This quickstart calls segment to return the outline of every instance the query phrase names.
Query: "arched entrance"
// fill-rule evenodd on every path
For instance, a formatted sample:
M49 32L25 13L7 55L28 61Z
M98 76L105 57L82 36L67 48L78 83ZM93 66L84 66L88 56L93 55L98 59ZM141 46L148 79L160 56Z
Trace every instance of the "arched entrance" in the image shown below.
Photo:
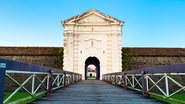
M85 79L92 78L94 77L96 79L100 79L100 60L99 62L98 58L94 57L88 57L85 62Z

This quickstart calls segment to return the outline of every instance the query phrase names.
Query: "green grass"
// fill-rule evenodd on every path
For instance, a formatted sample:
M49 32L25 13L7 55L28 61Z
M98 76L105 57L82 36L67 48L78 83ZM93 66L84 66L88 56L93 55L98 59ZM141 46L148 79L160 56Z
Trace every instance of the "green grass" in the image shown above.
M185 94L175 94L177 95L173 95L171 98L183 101L185 102Z
M25 99L18 103L21 104L25 104L33 101L39 98L44 96L46 94L42 93L38 93L36 96L32 96L28 93L24 92L18 92L10 99L9 100L7 103L14 102L24 98L28 98L26 99ZM4 92L3 99L6 100L4 99L8 98L8 96L12 93L8 92Z
M86 78L96 78L96 76L89 76Z
M185 94L176 94L168 98L165 98L165 97L161 95L155 94L152 93L151 95L150 93L150 97L154 98L161 101L171 104L185 104Z

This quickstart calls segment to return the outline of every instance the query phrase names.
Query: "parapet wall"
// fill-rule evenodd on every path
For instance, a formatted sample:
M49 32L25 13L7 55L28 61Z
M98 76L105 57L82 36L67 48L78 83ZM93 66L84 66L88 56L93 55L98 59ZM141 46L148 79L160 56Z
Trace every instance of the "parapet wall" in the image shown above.
M56 65L58 52L60 48L63 48L61 47L0 47L0 58L10 59L18 61L23 62L34 64L37 64L38 65L51 67L58 68Z
M161 65L168 65L172 64L185 63L185 48L122 48L122 51L127 53L130 59L129 64L131 66L130 69L139 69L149 67Z

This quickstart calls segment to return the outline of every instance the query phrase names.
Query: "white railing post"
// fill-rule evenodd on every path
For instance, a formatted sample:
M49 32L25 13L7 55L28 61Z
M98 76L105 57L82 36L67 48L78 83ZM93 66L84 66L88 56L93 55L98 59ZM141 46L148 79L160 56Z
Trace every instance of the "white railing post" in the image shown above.
M35 72L32 76L32 95L34 95L35 85Z
M132 86L134 89L135 85L134 78L134 73L132 76Z
M147 93L149 89L148 77L147 73L146 75L145 73L146 85L146 89Z
M169 88L168 77L167 73L164 73L165 81L166 93L166 97L169 97Z
M50 78L50 74L48 74L47 77L47 90L49 90L49 84Z

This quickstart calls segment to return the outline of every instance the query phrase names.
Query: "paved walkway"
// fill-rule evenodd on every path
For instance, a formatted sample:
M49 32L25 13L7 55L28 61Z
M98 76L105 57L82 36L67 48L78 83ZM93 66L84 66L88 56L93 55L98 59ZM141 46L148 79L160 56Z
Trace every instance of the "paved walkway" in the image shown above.
M136 92L126 90L120 87L115 86L99 80L86 80L82 81L77 83L78 84L71 85L65 88L63 88L55 92L52 96L46 97L44 97L30 104L164 104L160 102L153 99L151 99L147 97L145 97L140 94L134 93Z

